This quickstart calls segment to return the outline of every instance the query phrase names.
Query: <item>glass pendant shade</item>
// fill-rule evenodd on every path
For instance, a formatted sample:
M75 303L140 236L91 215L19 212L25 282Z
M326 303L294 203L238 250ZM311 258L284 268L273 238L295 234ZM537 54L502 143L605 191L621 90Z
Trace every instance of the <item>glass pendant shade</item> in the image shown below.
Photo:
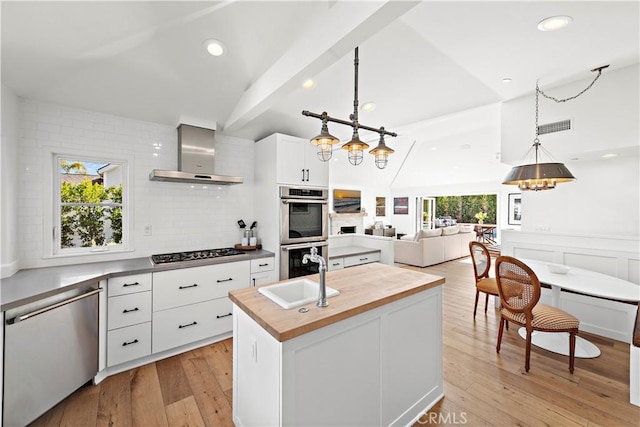
M319 159L325 162L331 159L332 155L332 147L340 142L340 140L332 135L328 131L328 127L326 119L322 119L322 124L321 133L315 137L310 140L311 144L317 146L318 150L317 154Z
M352 140L342 146L342 148L348 151L348 159L351 164L355 166L361 164L363 159L363 150L369 148L368 144L360 140L358 133L355 130L353 134Z
M504 180L503 184L510 185L517 185L522 190L527 190L538 191L551 189L555 188L556 184L568 182L575 180L575 178L564 164L560 163L536 163L524 165L514 167Z
M388 162L388 155L394 153L394 150L386 146L384 139L384 135L381 133L379 144L373 149L368 152L375 156L375 162L376 166L380 169L384 169Z

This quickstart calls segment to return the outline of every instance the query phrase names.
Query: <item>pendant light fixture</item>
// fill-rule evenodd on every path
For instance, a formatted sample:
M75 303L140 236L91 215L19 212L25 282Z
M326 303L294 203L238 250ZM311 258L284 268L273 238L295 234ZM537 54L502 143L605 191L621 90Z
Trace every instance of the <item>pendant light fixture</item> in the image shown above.
M577 98L591 88L601 75L603 69L607 68L610 65L606 65L590 70L598 73L593 81L584 89L574 96L563 99L558 99L544 93L539 87L538 82L536 82L535 104L535 136L532 147L528 150L524 157L524 163L533 157L533 163L523 164L512 169L504 180L502 184L511 185L517 185L522 190L542 191L555 188L556 184L573 181L575 178L564 164L557 162L542 162L542 153L547 157L552 158L549 152L543 148L540 142L539 137L538 115L539 111L539 94L558 103L565 102Z
M354 112L350 116L350 121L341 120L331 117L325 112L318 114L310 112L306 110L302 111L303 116L313 117L322 120L321 134L311 139L311 143L319 147L318 154L318 158L323 161L328 161L331 157L333 146L339 143L339 139L329 134L327 122L332 122L341 124L351 126L353 130L352 139L341 147L348 151L348 159L351 164L356 166L362 163L364 150L368 149L369 145L361 140L359 134L359 129L363 129L378 133L380 136L379 144L368 153L374 155L376 166L380 169L385 168L388 162L388 155L393 153L394 150L386 146L384 140L384 135L397 136L397 134L392 132L386 131L383 126L378 129L363 125L358 122L358 68L359 64L358 49L356 46L355 51L354 67L355 71L354 76Z

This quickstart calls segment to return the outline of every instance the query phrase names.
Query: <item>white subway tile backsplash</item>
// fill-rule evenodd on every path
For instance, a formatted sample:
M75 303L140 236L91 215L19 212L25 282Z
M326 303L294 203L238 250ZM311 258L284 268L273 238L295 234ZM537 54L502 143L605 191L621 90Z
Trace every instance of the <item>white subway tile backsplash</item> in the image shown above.
M121 258L146 256L157 253L230 246L239 242L240 234L236 221L241 218L251 222L253 215L253 141L229 137L216 133L216 173L243 176L245 184L230 186L211 186L206 190L200 185L192 188L187 184L148 181L152 169L177 169L177 131L175 126L145 122L94 112L69 108L32 100L21 99L19 121L19 194L21 210L19 222L20 262L23 268L114 259L112 255L104 255L59 259L43 258L43 212L48 211L44 204L49 195L43 193L50 178L43 175L48 168L43 165L43 148L47 147L67 153L99 152L116 157L127 156L134 159L133 176L130 182L134 211L132 229L134 252L119 254ZM153 227L153 236L144 236L142 231L147 224ZM156 143L162 144L161 151L154 148Z

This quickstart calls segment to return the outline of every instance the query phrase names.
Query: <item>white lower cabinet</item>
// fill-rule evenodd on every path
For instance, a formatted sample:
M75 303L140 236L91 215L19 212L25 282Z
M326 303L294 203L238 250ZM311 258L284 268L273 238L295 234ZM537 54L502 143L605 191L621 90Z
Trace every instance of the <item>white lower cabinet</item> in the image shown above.
M145 357L192 343L220 336L224 338L230 336L233 326L232 304L228 297L229 290L275 282L274 257L255 259L125 276L119 276L107 279L106 366L110 367L139 359L146 364L150 359Z
M381 254L380 251L363 254L344 256L333 257L329 258L327 263L327 267L329 271L341 269L369 263L378 262L380 261Z
M280 343L241 309L234 305L233 394L233 420L236 425L249 426L274 425L340 425L359 426L406 425L411 424L443 396L442 335L442 287L432 288Z
M109 331L107 335L108 344L107 357L108 366L113 366L143 357L151 354L151 322L146 322L140 324Z
M107 286L107 366L113 366L143 357L151 354L152 286L152 277L151 273L116 277L108 279Z
M250 286L258 286L267 284L272 283L276 281L275 268L275 257L270 257L266 258L255 259L251 260L251 269Z
M232 305L227 296L217 299L161 311L153 313L153 344L152 349L153 353L159 352L223 333L231 331L233 326L232 321Z

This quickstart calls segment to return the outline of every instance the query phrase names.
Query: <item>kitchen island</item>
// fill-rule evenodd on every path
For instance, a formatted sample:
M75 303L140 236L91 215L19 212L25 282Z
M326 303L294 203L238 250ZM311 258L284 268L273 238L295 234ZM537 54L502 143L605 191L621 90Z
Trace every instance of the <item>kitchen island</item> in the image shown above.
M328 299L329 307L319 308L313 303L286 310L259 293L256 288L230 291L230 298L234 304L233 401L233 417L236 425L410 425L443 397L442 350L442 287L445 278L377 263L373 263L326 273L326 285L341 292L336 296ZM319 281L317 275L305 277Z

